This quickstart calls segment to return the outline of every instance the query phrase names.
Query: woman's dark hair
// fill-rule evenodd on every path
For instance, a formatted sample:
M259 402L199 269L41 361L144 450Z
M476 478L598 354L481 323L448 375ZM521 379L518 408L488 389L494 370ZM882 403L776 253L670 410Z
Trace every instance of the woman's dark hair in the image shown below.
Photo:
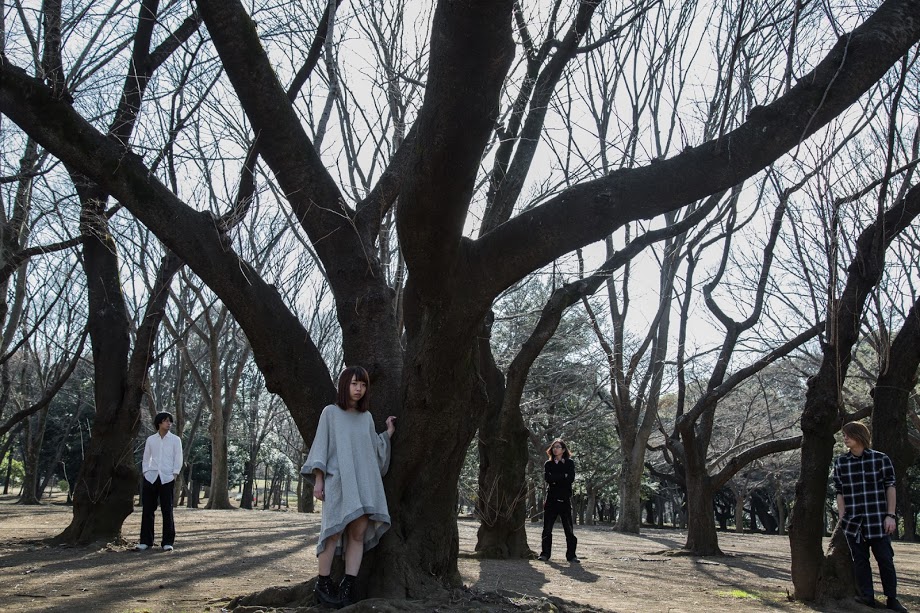
M163 421L168 420L173 423L175 423L175 420L172 414L168 412L160 412L155 416L154 421L154 429L159 430L160 425Z
M367 386L364 396L357 403L356 408L360 413L369 410L369 397L370 385L369 376L366 370L360 366L352 366L344 369L339 376L337 399L336 403L342 410L347 410L350 397L350 384L353 379L364 382Z
M565 442L560 438L556 438L550 445L546 450L546 454L550 459L554 459L554 456L552 452L553 447L557 444L561 444L563 449L562 458L565 459L569 459L571 455L567 446Z
M843 425L842 430L847 437L856 441L864 448L871 448L871 435L867 426L860 422L849 422Z

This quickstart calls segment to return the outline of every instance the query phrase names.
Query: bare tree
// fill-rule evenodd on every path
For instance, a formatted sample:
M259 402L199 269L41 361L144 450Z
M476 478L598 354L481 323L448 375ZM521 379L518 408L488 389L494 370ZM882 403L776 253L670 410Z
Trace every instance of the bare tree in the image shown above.
M890 0L838 42L798 83L751 114L742 125L675 157L571 185L473 240L463 236L482 156L493 134L499 101L514 54L511 0L441 1L434 12L426 91L413 128L370 193L352 207L310 140L266 53L250 15L238 0L198 0L197 5L226 74L258 137L260 151L322 263L334 295L345 361L370 366L376 403L401 417L391 470L385 480L395 527L363 565L372 594L403 597L419 595L457 581L456 484L466 451L489 402L480 378L479 336L495 298L521 278L576 249L606 237L626 223L663 214L739 184L824 127L870 89L920 38L918 0ZM282 396L306 439L331 388L329 372L303 326L274 289L230 246L210 215L192 209L163 184L144 162L97 130L49 88L8 61L0 67L0 110L57 157L104 188L149 228L217 294L245 331L268 388ZM399 325L393 291L373 249L381 222L398 197L396 224L408 275L404 296L405 329Z

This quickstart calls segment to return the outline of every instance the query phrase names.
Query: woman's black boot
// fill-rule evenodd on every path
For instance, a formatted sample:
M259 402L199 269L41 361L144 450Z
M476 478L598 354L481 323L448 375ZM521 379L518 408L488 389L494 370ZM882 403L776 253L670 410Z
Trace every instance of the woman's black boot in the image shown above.
M355 576L346 574L343 579L339 587L339 593L341 606L345 607L355 603Z
M328 575L325 576L319 575L316 582L314 591L316 598L318 604L324 604L339 607L341 603L337 588Z

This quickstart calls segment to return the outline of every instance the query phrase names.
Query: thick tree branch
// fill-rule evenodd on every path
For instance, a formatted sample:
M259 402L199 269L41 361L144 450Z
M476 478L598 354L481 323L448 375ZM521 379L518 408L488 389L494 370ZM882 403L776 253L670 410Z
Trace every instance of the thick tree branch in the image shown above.
M624 224L637 219L649 219L729 187L751 177L831 121L867 91L920 39L920 0L888 0L859 28L843 37L819 65L786 94L764 107L755 107L743 125L723 137L686 150L678 156L640 168L616 171L605 177L574 186L546 202L514 218L478 240L472 249L475 268L488 285L481 290L483 300L489 300L528 273L579 247L599 240Z
M84 238L82 235L63 241L47 245L40 245L31 247L10 255L2 267L0 267L0 284L8 279L22 264L26 260L34 256L47 254L71 248L82 244Z
M346 204L337 185L321 160L295 111L288 93L280 82L262 45L254 24L239 0L198 0L197 5L220 57L224 68L249 119L259 142L272 143L271 147L259 146L259 152L274 173L296 215L324 262L330 262L328 242L321 239L335 235L335 241L343 239L355 214Z
M307 415L308 409L329 401L335 396L328 369L300 321L290 311L275 288L264 281L250 265L237 256L218 229L211 214L194 211L151 175L138 156L123 149L119 143L107 138L76 113L69 105L54 98L46 86L7 63L0 66L0 110L76 171L91 178L117 199L157 235L167 248L180 255L193 271L202 278L230 309L247 334L269 390L282 396L303 433L314 431L316 416Z
M436 9L432 27L429 77L422 107L417 118L419 139L412 151L411 172L403 184L397 226L402 250L411 276L407 291L436 292L445 285L461 263L461 238L483 151L494 129L501 91L514 55L514 46L511 34L512 1L508 0L467 0L463 2L441 0Z
M722 383L705 394L694 406L691 410L677 418L675 422L675 432L691 427L702 414L741 383L810 340L815 337L824 329L825 322L821 321L807 329L755 362L735 372Z
M753 446L730 460L718 472L711 477L711 483L714 491L720 488L739 471L751 463L763 457L777 453L797 449L801 443L802 435L769 441Z

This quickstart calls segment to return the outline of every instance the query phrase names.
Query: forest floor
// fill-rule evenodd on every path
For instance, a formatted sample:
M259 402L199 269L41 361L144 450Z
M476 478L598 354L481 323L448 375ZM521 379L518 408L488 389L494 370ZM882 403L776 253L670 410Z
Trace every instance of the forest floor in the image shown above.
M269 586L294 586L316 575L316 559L313 553L320 515L273 511L211 511L180 508L176 510L177 539L175 552L132 550L140 519L139 509L128 518L123 529L130 541L86 548L50 546L44 540L61 532L69 524L71 509L58 503L31 507L15 505L13 496L0 496L0 611L84 611L126 613L220 612L234 596L251 593ZM576 526L582 565L570 565L559 556L547 562L532 560L478 560L473 555L478 524L469 518L459 520L460 569L466 589L455 592L450 603L416 603L411 608L418 611L646 611L650 612L775 611L865 611L855 603L840 601L817 607L787 600L792 588L789 567L789 545L786 537L751 534L719 533L720 545L726 556L710 558L671 555L684 544L685 533L677 530L646 529L641 536L619 534L606 526ZM894 543L902 601L908 609L920 611L920 544ZM394 610L397 603L374 600L360 602L353 610ZM541 524L531 524L527 531L532 548L539 543ZM556 543L565 543L557 525Z

